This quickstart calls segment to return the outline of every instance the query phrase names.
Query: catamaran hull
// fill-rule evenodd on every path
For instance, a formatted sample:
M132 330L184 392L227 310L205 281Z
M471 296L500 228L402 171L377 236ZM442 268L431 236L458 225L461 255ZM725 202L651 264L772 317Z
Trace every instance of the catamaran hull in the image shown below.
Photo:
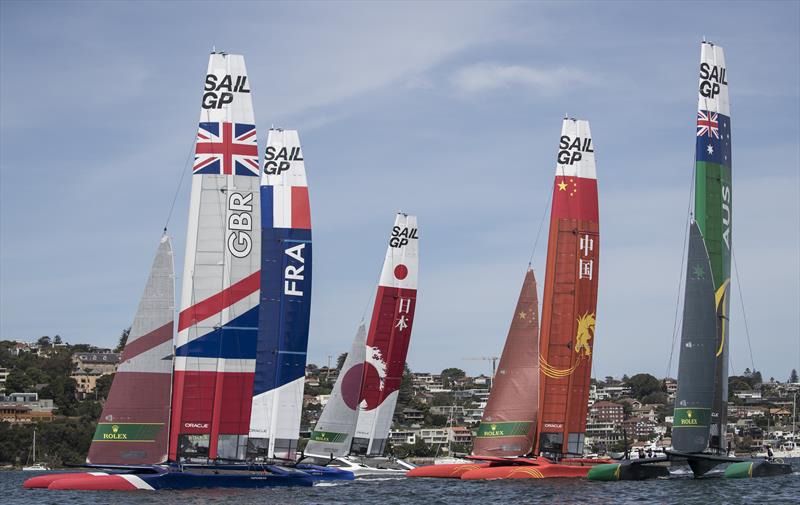
M433 478L444 478L459 479L467 472L489 467L490 463L464 463L460 464L446 464L423 466L412 469L406 473L406 477Z
M510 479L532 479L555 478L585 478L593 466L586 466L551 463L538 463L536 464L524 464L504 466L495 466L469 471L460 476L462 480L487 480Z
M86 490L121 491L212 488L256 488L286 486L312 486L314 481L312 477L306 474L277 475L266 473L260 474L256 472L244 475L206 474L187 472L167 472L160 474L125 474L59 479L54 481L47 488L51 490Z
M326 467L308 464L302 464L293 469L282 468L271 465L263 467L238 467L234 465L223 465L215 467L195 468L185 471L161 467L112 470L113 473L100 472L68 473L34 477L23 484L24 488L45 488L57 490L142 490L208 488L255 488L281 486L311 486L315 481L328 480L352 480L356 477L352 472L338 468Z
M641 480L669 477L669 471L667 467L663 465L666 460L662 458L658 460L640 460L598 465L591 468L587 475L588 480L601 481L615 481L622 480L626 481Z
M744 478L767 477L790 474L792 473L792 468L790 464L779 462L772 462L766 461L748 461L732 464L725 469L724 478Z

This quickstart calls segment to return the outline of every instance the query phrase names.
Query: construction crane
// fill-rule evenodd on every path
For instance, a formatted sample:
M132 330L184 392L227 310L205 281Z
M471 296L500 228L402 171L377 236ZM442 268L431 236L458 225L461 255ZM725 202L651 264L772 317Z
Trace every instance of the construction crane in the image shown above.
M482 357L477 357L461 358L464 360L470 360L491 361L492 363L492 378L493 380L496 372L496 363L501 358L494 356L484 356Z

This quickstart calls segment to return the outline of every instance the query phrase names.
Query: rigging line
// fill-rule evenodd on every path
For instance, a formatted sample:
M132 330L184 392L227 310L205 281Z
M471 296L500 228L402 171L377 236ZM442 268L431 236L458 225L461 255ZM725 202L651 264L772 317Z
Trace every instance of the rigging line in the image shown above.
M538 230L536 236L532 249L531 254L529 261L529 266L532 265L533 258L536 251L542 230L545 219L548 213L547 210L550 204L552 197L555 185L555 178L551 185L549 194L546 201L545 206L542 212Z
M742 290L740 282L740 275L739 273L735 255L731 247L731 253L734 265L735 272L736 274L737 286L744 322L748 346L750 354L751 364L752 368L750 369L754 372L756 371L750 337L749 328L745 311Z
M190 148L188 151L187 156L181 171L181 175L172 200L166 221L164 225L164 230L166 231L172 216L176 202L183 184L189 163L194 151L194 147L196 140L196 134L191 143Z

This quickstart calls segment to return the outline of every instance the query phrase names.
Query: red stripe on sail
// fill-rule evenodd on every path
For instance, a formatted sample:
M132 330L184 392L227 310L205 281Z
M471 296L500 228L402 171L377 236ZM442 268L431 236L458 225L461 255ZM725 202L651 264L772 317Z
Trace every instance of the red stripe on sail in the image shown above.
M173 334L174 320L133 341L129 341L125 346L121 360L123 362L130 360L139 355L173 338Z
M361 399L366 400L367 410L376 409L393 392L399 389L402 377L411 334L416 303L417 290L379 286L367 338L366 346L380 350L380 357L368 355L371 351L368 347L361 393ZM385 369L383 378L376 365Z
M291 227L295 229L311 229L310 211L308 189L306 186L293 186L291 189L291 220L292 218Z
M581 220L598 221L598 203L597 180L593 179L574 176L555 176L553 195L552 215L556 217Z
M260 271L257 271L220 292L180 312L178 330L180 332L198 322L208 318L250 295L260 288Z

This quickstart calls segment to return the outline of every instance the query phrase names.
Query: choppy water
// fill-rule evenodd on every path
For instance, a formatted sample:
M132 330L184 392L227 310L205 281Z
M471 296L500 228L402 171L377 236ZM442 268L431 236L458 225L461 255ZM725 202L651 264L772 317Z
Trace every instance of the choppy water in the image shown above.
M368 503L378 505L413 504L434 505L495 503L500 504L629 504L796 504L800 503L800 462L794 461L794 474L770 478L731 480L718 478L692 479L689 475L662 480L631 482L593 482L575 479L520 480L487 482L434 479L387 478L325 483L309 488L281 488L254 490L220 490L109 492L29 490L21 488L22 481L35 474L31 472L0 472L0 503L41 505L150 504L177 505L195 504L206 505L286 504L321 504L328 505Z

